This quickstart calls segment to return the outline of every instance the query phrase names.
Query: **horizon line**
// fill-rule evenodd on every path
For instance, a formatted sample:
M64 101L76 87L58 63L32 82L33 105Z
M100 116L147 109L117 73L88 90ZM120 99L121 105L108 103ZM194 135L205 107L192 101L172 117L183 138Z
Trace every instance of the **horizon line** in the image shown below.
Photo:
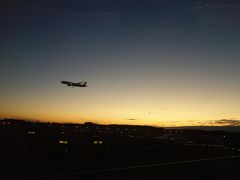
M217 123L213 125L182 125L168 126L152 125L154 124L150 125L142 124L143 125L137 124L129 124L107 123L99 123L90 121L86 121L81 123L75 122L66 122L46 121L37 119L19 118L0 118L0 121L8 120L12 120L21 121L32 123L40 123L47 124L45 123L58 124L75 124L82 125L87 123L91 123L97 125L114 125L137 126L146 126L150 127L165 128L182 128L187 127L185 128L198 127L240 127L240 124L238 125L217 125ZM219 120L211 120L213 121L217 121L226 120L228 119L223 119ZM234 121L238 121L240 122L240 120L236 120ZM230 118L229 121L231 121Z

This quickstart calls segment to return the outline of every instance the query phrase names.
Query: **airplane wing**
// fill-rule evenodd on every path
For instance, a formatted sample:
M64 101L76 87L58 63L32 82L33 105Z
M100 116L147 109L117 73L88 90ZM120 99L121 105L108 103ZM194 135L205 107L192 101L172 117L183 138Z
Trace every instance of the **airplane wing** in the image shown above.
M82 87L87 87L87 82L85 80L84 82L80 82L72 84L75 86Z

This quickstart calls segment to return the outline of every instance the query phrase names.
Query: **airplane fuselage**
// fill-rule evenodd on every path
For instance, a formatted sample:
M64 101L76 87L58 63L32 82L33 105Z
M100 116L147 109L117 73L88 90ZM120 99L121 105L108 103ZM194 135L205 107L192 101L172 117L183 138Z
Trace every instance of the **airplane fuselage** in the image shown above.
M80 82L76 83L67 81L61 81L61 83L67 85L67 86L78 87L87 87L87 82L86 81L84 82Z

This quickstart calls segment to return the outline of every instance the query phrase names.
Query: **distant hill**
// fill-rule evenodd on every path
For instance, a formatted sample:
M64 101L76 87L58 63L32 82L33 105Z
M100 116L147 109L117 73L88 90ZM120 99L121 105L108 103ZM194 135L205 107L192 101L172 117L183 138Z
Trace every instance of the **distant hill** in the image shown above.
M235 132L240 132L240 126L184 126L180 127L169 127L166 129L184 129L199 130L214 131L220 131Z
M123 127L127 126L136 127L144 127L161 128L163 127L159 127L140 125L132 125L114 124L104 125L92 123L93 122L85 122L84 124L76 123L62 123L48 122L34 121L19 119L2 119L1 121L0 119L0 124L6 124L19 125L36 124L48 124L63 125L61 124L70 125L78 125L97 126L114 126ZM231 126L230 125L226 126L190 126L172 127L164 127L164 129L181 129L196 130L215 131L223 131L232 132L236 132L240 133L240 127L239 125L235 126Z

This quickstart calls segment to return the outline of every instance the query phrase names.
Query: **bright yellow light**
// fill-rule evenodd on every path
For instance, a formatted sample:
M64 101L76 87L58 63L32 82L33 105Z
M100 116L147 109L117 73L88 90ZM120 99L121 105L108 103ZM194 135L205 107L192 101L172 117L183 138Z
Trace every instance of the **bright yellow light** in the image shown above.
M59 143L62 144L68 144L68 141L64 140L59 140Z

